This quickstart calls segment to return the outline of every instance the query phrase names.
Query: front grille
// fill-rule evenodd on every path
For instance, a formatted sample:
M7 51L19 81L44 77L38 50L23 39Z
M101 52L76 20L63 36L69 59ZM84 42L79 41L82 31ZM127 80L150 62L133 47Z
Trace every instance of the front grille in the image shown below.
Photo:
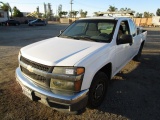
M38 75L34 73L33 73L26 69L21 66L21 71L28 76L33 79L40 82L45 83L46 79L45 77Z
M34 74L36 73L31 72L27 69L22 66L20 66L22 72L29 77L33 79L33 83L34 81L39 82L43 84L47 87L49 83L50 79L44 77L40 75ZM20 57L20 61L28 65L32 66L32 67L46 72L51 73L53 68L53 67L40 64L27 59L22 56Z
M27 59L22 56L21 55L20 61L21 61L26 64L38 69L41 70L48 72L49 71L51 67L49 66L44 65L31 61Z

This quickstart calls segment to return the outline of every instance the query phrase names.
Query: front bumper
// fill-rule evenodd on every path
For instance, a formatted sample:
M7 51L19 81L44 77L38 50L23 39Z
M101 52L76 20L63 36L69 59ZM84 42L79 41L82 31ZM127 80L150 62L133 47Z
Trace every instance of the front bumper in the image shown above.
M77 111L82 109L86 107L88 99L88 92L89 90L87 89L73 95L63 95L55 94L52 92L48 90L46 90L36 85L28 78L22 74L22 73L19 67L18 69L17 67L16 72L16 79L17 81L23 89L25 89L24 88L29 90L31 95L30 99L32 99L34 101L38 101L48 106L60 111L67 112Z

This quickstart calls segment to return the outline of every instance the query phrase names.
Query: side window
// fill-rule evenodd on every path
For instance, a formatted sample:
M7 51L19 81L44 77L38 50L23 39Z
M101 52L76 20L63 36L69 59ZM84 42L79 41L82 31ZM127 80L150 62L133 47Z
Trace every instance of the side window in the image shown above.
M137 31L136 27L132 20L129 20L130 25L131 29L131 35L134 37L136 35L136 31Z
M0 12L0 18L4 18L4 13L2 12Z
M122 21L120 24L118 34L117 38L118 36L118 39L121 38L122 35L124 34L129 35L130 33L130 31L128 21Z

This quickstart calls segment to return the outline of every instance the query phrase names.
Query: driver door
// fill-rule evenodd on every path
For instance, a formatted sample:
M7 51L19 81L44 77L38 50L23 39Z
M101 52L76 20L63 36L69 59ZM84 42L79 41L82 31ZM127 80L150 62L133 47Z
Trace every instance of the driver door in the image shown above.
M131 53L131 48L132 48L130 44L128 43L126 44L120 44L118 45L117 43L116 47L115 60L115 66L116 64L115 68L117 72L118 71L130 60L128 59ZM126 35L131 33L130 32L128 21L122 21L120 24L117 36L117 42L121 37L121 35L126 34Z

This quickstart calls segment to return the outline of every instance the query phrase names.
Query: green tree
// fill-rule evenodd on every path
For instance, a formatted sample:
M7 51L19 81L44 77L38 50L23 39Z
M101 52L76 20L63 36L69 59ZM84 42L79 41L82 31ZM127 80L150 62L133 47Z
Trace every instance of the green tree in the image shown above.
M83 11L81 8L80 12L80 16L83 18L85 18L86 17L88 12L87 11Z
M145 12L144 11L144 16L145 18L149 18L155 15L153 13Z
M149 12L144 12L144 16L145 18L149 18L150 16Z
M70 11L70 16L72 16L76 18L76 16L77 16L79 12L77 11L72 11L71 13Z
M127 8L121 8L120 11L123 12L127 12L129 14L134 15L135 11L131 10L132 9L125 7Z
M160 16L160 9L158 8L156 12L156 15L159 16Z
M156 16L154 14L154 13L150 13L150 17Z
M120 11L127 11L125 12L130 11L131 11L131 9L126 7L127 8L121 8Z
M59 11L59 15L60 19L64 14L65 18L68 13L67 11L61 11L60 13Z
M138 18L142 18L143 14L141 13L136 13L136 16L134 17Z
M94 16L99 16L98 12L94 12Z
M110 4L108 11L111 12L119 11L117 10L119 9L114 6L111 6Z
M11 18L12 16L12 12L10 11L12 11L10 6L9 3L4 3L0 1L0 2L2 5L0 7L1 9L7 12L7 17L9 20L9 10L11 13Z
M62 16L62 12L61 10L58 14L61 19Z
M52 12L50 11L48 11L46 15L47 19L50 20L51 20ZM37 12L37 17L40 17L38 13Z
M23 17L23 14L19 11L21 10L17 9L17 7L14 7L13 10L13 17Z
M66 11L62 11L62 16L63 14L66 18L66 15L69 13Z
M11 19L13 15L12 11L13 12L11 7L10 6L9 10L11 14Z

